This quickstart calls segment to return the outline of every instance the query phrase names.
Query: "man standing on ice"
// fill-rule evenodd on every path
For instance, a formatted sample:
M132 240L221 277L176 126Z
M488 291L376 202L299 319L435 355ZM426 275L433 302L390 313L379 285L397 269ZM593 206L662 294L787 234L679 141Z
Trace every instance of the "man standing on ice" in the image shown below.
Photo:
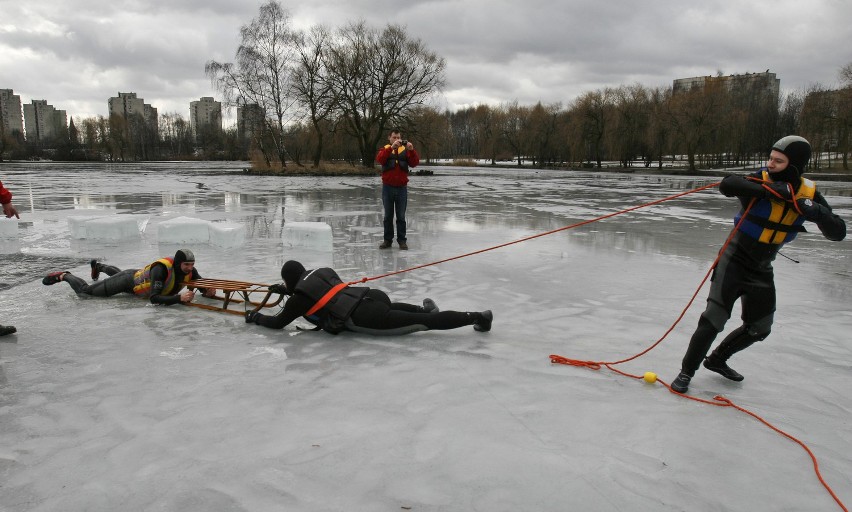
M196 256L188 249L179 249L173 258L167 257L161 258L141 269L133 269L121 270L116 267L100 263L95 260L90 261L92 279L97 280L101 272L106 273L110 278L89 285L82 279L66 271L53 272L43 279L43 285L52 285L62 281L67 282L76 293L102 297L112 296L124 292L148 298L152 304L168 305L192 302L195 294L193 290L183 290L186 282L202 278L194 267ZM200 289L205 297L213 297L216 293L216 288Z
M815 223L824 237L833 241L843 240L846 235L846 224L832 210L813 182L802 177L811 155L811 147L808 141L798 136L786 136L773 145L766 167L748 176L729 175L720 182L719 191L727 197L737 197L743 207L733 220L738 227L714 271L706 309L702 314L682 362L681 371L671 385L674 392L685 393L695 372L703 362L704 367L734 381L741 381L745 378L727 365L727 361L732 355L767 337L770 333L776 307L776 295L772 263L781 247L794 239L799 232L805 231L803 224L805 220ZM741 301L743 324L728 335L710 355L706 355L717 335L723 330L737 299Z
M415 167L419 164L419 156L412 143L401 139L401 133L399 129L393 129L388 136L389 143L379 150L375 161L381 165L382 173L382 198L384 213L383 220L384 234L380 249L386 249L391 247L394 236L394 213L396 217L396 236L401 250L407 250L406 215L408 192L407 188L409 169Z

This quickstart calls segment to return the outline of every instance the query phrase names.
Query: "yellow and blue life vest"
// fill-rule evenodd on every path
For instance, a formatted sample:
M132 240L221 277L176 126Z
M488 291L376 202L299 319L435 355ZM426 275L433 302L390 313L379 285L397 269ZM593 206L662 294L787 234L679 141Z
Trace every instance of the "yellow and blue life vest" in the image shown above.
M780 199L760 199L751 208L740 226L739 230L762 243L769 244L782 245L794 240L799 232L805 231L803 226L804 218L800 215L791 202ZM797 199L813 199L816 191L816 183L804 178L800 178L801 182L795 197ZM768 171L762 171L762 179L766 182L771 181ZM743 213L742 209L734 218L735 224L739 223Z

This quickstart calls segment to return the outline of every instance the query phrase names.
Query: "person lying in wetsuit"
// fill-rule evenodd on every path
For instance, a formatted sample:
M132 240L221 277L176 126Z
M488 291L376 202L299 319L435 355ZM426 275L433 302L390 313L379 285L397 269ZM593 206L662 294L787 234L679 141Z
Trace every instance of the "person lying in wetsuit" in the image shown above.
M277 315L272 316L253 311L246 312L246 322L272 328L281 329L301 316L319 328L335 335L345 330L376 335L396 335L428 330L445 330L471 325L479 332L488 332L491 328L493 313L489 310L477 312L440 311L431 299L424 299L423 306L403 303L393 303L385 292L372 288L347 286L332 268L323 267L308 271L299 261L291 260L282 265L281 274L284 284L270 286L270 291L290 295L284 307Z
M152 304L168 305L191 302L195 294L193 290L184 290L185 282L202 278L194 267L195 255L188 249L180 249L175 254L174 258L164 257L140 269L128 269L124 270L92 260L90 264L92 271L91 276L93 280L97 280L101 272L106 273L110 278L89 285L82 279L66 271L52 272L43 279L43 285L52 285L62 281L67 282L76 293L102 297L112 296L124 292L148 298ZM200 289L204 297L213 297L216 293L216 288Z

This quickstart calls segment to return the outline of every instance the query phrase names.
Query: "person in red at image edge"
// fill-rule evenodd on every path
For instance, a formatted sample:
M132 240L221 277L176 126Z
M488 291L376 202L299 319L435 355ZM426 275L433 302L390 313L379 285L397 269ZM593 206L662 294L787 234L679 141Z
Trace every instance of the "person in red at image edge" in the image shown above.
M805 220L815 223L825 238L834 241L844 240L846 233L846 223L837 216L811 180L802 177L811 155L811 147L808 141L798 136L786 136L773 145L766 167L748 176L729 175L720 182L719 191L727 197L737 197L743 207L733 221L739 226L714 270L706 309L702 314L682 362L681 371L670 387L679 394L686 392L693 376L700 365L733 381L741 381L745 378L727 365L727 361L733 355L770 335L776 308L776 295L772 263L781 247L794 239L799 232L805 231L803 224ZM737 299L741 301L743 324L728 335L710 355L706 355L717 335L723 330ZM746 215L745 210L751 204Z
M43 279L43 284L48 286L63 281L67 282L77 294L82 294L103 297L111 296L124 292L147 298L154 304L168 305L193 302L194 290L183 290L187 281L201 279L198 271L194 268L195 256L189 249L179 249L173 258L166 257L161 258L141 269L131 269L121 270L116 267L98 262L94 260L90 261L92 279L97 280L101 272L106 273L110 278L88 285L85 280L66 271L53 272ZM216 289L200 289L205 297L215 296Z
M15 218L20 218L18 212L12 203L12 193L3 186L2 182L0 182L0 204L2 204L3 211L6 218L17 217Z
M396 234L400 249L408 250L406 231L406 214L408 195L407 188L409 169L415 167L419 164L419 156L411 142L403 140L399 129L393 129L388 136L389 143L379 150L375 161L381 165L382 175L382 199L384 211L383 223L384 229L384 239L380 246L381 249L390 248L394 237L394 213L396 216Z
M6 218L12 218L10 217L20 218L18 213L12 202L12 193L3 186L2 182L0 182L0 204L2 204L3 212ZM0 325L0 336L5 336L16 332L16 328L13 326Z

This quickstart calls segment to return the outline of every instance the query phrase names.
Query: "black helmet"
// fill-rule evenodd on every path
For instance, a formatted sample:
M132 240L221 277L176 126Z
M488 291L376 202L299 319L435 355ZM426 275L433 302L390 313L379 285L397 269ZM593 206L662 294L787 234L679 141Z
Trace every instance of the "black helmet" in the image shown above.
M289 292L293 293L299 280L306 271L305 267L300 262L293 260L289 260L281 267L281 276Z
M192 251L188 249L181 249L176 252L174 258L174 267L179 270L182 263L187 262L195 262L195 257Z
M791 135L782 138L775 143L771 148L784 154L789 160L789 165L794 167L799 176L803 174L806 166L810 160L811 154L811 146L807 140L799 136Z

